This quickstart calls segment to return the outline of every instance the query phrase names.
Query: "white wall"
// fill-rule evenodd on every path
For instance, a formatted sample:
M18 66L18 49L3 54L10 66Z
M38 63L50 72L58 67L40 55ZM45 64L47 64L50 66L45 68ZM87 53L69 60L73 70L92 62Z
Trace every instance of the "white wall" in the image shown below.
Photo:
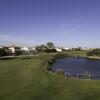
M15 53L15 48L13 47L8 48L10 49L12 53Z

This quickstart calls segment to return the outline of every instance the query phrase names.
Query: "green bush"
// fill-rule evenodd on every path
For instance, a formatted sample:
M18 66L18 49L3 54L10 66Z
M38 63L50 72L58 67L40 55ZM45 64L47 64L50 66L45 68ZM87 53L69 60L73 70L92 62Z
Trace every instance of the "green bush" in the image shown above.
M100 56L100 49L94 49L92 50L86 54L89 56Z

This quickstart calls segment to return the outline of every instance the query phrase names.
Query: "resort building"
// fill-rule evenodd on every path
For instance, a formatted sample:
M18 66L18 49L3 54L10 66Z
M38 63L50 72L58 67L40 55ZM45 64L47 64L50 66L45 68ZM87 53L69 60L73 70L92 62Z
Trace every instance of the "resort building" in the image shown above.
M18 55L22 53L21 47L14 46L10 46L9 49L10 51L11 49L12 54L16 54L15 55L17 54Z

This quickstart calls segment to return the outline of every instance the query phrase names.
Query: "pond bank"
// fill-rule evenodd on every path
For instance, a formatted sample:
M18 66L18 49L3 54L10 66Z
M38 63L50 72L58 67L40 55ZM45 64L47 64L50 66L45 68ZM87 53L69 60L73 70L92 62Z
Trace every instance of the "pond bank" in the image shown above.
M96 56L90 56L87 58L94 59L100 59L100 57Z

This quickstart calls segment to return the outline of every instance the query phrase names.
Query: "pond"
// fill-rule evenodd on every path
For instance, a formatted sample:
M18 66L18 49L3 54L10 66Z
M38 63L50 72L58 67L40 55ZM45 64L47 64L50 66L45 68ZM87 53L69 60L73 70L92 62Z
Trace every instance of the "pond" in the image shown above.
M100 60L96 59L82 58L70 57L66 57L68 58L63 58L56 60L56 62L55 63L51 65L51 70L54 72L56 72L57 69L61 69L65 72L71 73L84 74L87 72L89 73L87 74L100 75Z

